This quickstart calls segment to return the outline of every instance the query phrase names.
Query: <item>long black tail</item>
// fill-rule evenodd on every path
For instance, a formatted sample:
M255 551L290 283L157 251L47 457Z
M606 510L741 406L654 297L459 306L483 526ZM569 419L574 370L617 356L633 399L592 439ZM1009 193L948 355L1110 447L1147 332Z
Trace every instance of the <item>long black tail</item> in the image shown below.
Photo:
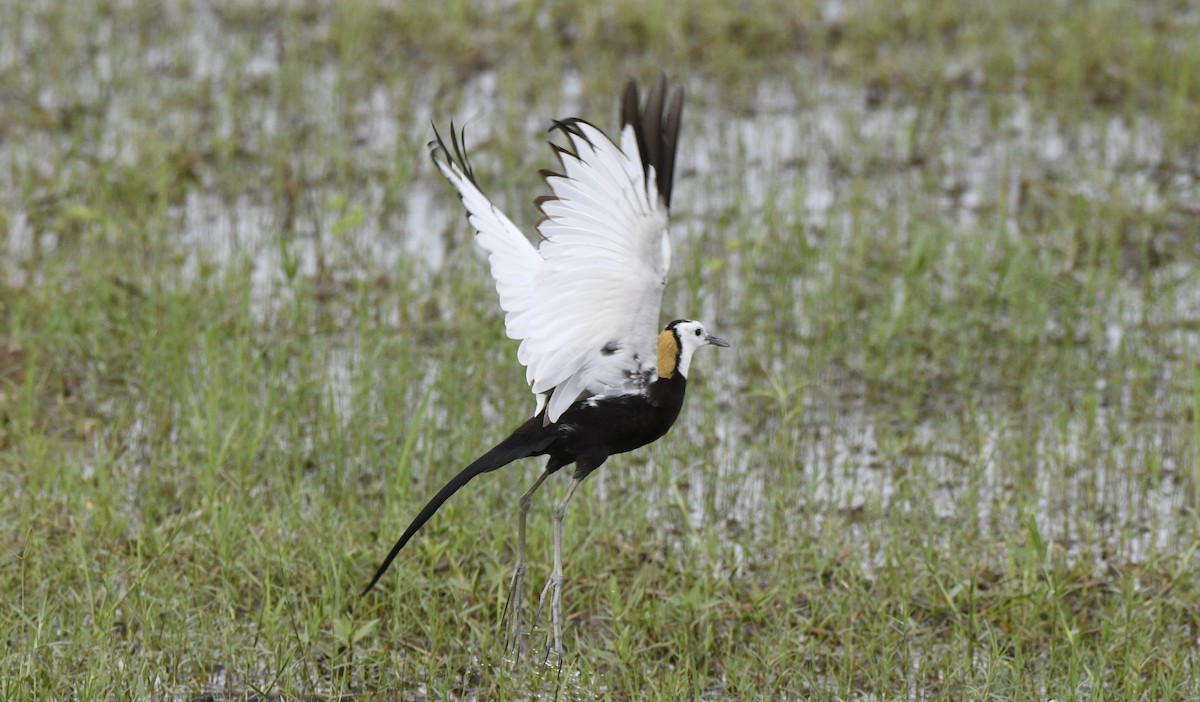
M401 536L377 570L371 581L362 592L360 596L370 591L381 578L402 549L443 504L454 494L472 479L480 474L496 470L518 459L542 454L557 437L552 427L543 427L542 416L538 415L530 419L500 443L471 463L447 483L424 507Z

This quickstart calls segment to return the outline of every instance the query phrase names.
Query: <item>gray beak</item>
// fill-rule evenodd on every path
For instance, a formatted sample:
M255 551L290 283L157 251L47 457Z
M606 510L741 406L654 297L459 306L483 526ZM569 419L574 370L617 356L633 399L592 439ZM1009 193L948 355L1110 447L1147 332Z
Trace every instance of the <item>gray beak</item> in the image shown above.
M731 345L725 340L712 335L708 335L705 339L706 345L713 345L719 347L723 347L727 348Z

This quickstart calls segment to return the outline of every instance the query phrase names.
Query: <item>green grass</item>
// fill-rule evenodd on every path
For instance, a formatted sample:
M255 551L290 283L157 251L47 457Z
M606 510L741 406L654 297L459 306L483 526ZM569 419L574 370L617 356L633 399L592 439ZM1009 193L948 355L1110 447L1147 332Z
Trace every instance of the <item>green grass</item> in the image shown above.
M502 13L471 4L312 3L276 10L253 4L99 6L46 0L3 4L0 37L0 513L0 695L5 699L443 698L564 699L1188 699L1198 696L1200 498L1199 231L1200 19L1188 4L891 3L750 3L741 13L709 0L641 9L641 3L513 3ZM356 597L389 545L432 492L533 408L485 271L454 197L427 162L428 120L467 122L478 178L520 224L535 220L536 169L554 164L541 140L551 118L577 114L611 128L621 82L664 72L688 84L682 168L676 187L675 262L663 315L699 317L735 348L700 354L682 422L657 446L612 460L584 484L567 514L564 673L504 662L498 627L514 553L516 500L541 469L533 460L482 478L445 506L370 597ZM549 510L567 483L554 479L536 496L530 522L531 594L548 571Z

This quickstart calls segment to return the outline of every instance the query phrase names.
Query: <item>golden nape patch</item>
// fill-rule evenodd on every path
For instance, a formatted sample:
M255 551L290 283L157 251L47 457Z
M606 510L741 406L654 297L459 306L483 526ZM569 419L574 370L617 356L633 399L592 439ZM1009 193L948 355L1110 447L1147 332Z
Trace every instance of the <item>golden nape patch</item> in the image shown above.
M674 332L670 330L664 330L659 334L657 346L657 373L660 378L672 378L676 371L679 355L679 346Z

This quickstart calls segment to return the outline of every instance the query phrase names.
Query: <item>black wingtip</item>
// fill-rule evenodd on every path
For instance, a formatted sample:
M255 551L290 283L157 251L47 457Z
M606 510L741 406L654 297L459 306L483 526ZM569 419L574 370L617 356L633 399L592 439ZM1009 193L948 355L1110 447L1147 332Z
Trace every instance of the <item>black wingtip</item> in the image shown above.
M450 124L450 145L448 146L432 120L431 125L435 138L427 144L431 157L436 164L439 158L443 158L459 168L469 181L478 186L467 152L465 137L465 127L457 129L452 120Z
M679 133L682 119L683 89L678 85L671 91L666 77L663 73L650 90L644 105L640 104L638 83L631 79L626 86L622 102L622 125L633 125L645 172L654 167L657 188L665 204L670 206Z

